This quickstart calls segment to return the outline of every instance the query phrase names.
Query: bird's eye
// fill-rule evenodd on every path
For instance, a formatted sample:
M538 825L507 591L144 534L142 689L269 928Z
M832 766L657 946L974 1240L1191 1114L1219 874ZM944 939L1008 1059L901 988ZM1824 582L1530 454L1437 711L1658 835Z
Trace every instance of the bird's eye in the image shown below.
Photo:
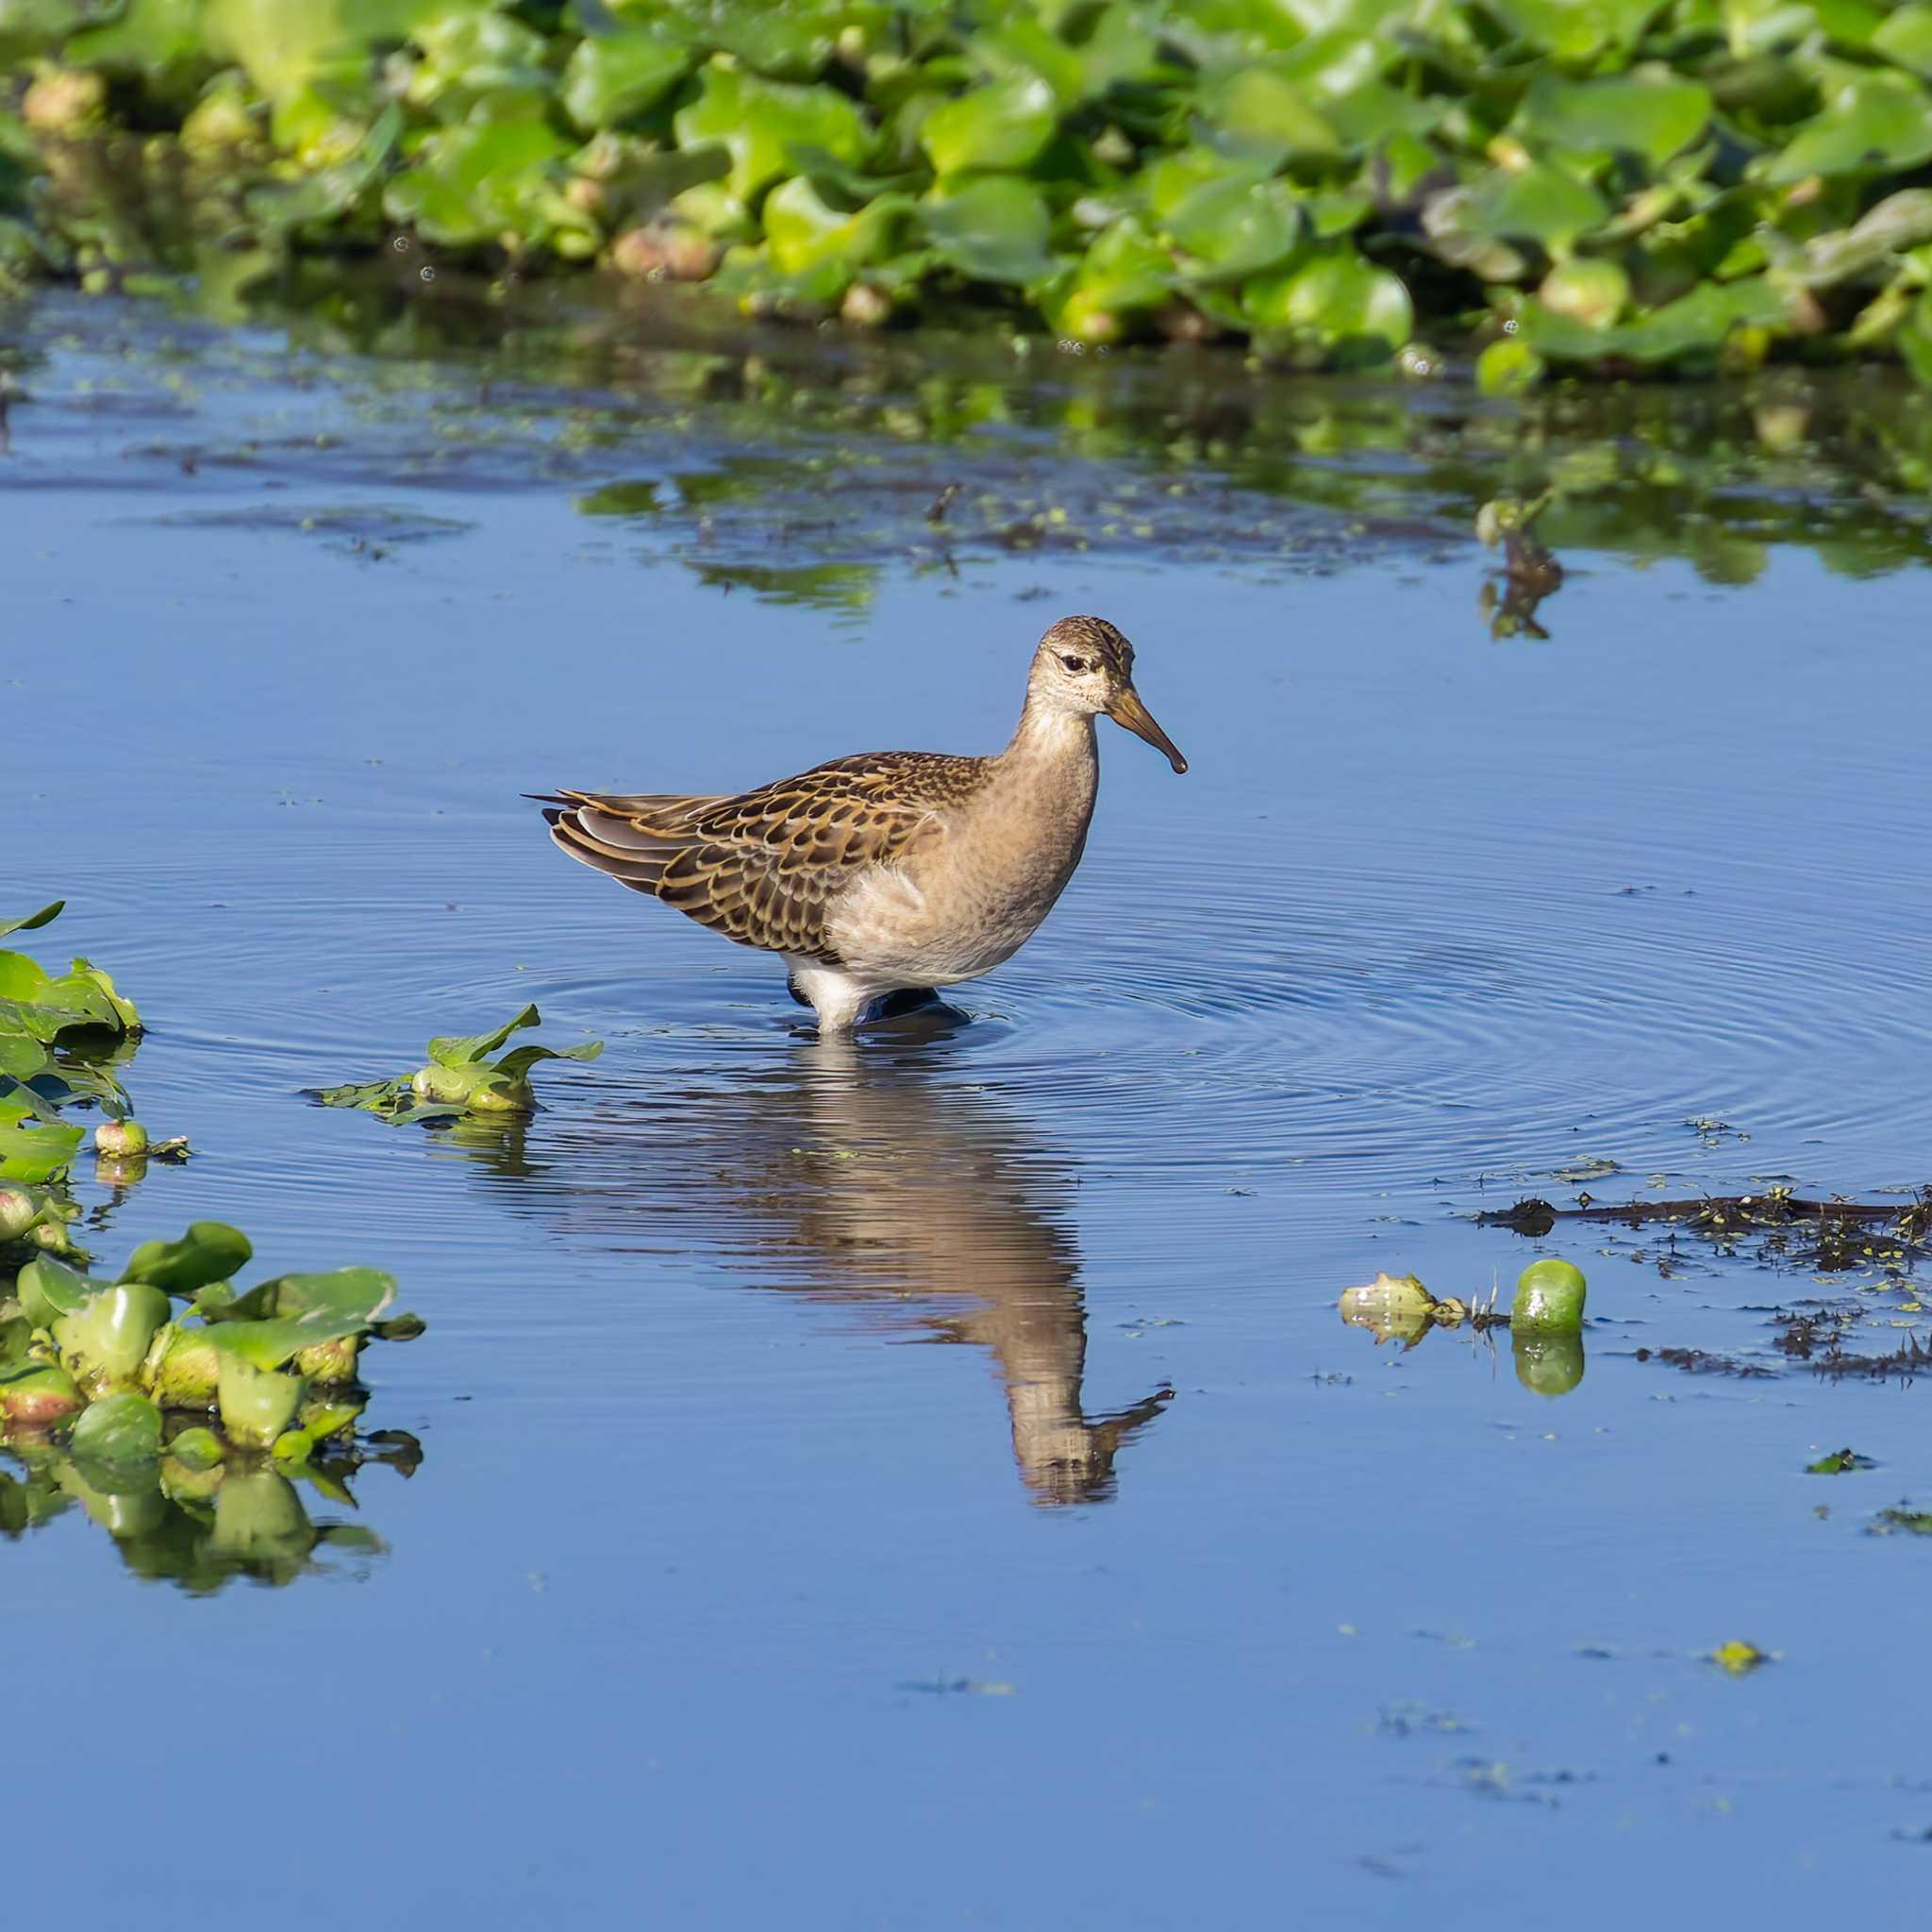
M1078 673L1086 671L1089 667L1086 659L1077 657L1063 655L1060 659L1064 667L1072 672Z

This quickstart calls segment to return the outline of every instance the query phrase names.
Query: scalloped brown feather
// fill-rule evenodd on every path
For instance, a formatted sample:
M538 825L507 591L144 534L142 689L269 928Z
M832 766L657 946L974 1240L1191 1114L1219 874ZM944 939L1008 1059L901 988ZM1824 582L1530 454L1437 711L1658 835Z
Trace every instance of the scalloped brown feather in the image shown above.
M945 837L936 813L965 801L985 781L989 758L892 751L844 758L738 796L615 795L563 790L546 801L553 840L568 854L746 946L832 963L839 959L826 936L827 912L842 890L869 868L898 863L923 842Z

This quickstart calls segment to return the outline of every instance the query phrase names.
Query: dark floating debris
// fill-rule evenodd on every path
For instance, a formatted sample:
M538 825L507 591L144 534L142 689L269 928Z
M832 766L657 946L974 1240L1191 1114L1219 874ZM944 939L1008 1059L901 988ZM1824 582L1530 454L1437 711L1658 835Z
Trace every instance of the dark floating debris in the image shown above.
M1762 1237L1761 1258L1824 1272L1880 1266L1907 1267L1932 1254L1932 1189L1922 1189L1907 1206L1799 1197L1775 1185L1757 1193L1607 1204L1584 1198L1578 1207L1562 1208L1541 1197L1524 1197L1507 1208L1483 1211L1474 1217L1478 1225L1504 1226L1531 1239L1541 1239L1564 1220L1639 1229L1657 1225L1702 1236L1725 1244Z

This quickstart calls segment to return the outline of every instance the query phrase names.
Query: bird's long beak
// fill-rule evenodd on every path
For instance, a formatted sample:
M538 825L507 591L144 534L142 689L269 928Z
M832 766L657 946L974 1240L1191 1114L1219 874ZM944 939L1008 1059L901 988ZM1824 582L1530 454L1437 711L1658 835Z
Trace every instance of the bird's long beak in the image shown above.
M1189 763L1148 710L1135 691L1129 688L1121 692L1108 708L1108 715L1120 724L1161 751L1169 759L1174 774L1186 774Z

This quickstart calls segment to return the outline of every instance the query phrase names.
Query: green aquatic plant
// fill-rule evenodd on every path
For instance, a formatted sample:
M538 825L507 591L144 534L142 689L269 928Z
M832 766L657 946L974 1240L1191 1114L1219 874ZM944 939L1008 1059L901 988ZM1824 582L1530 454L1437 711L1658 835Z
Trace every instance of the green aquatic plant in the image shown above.
M396 1286L390 1275L367 1267L275 1276L239 1292L228 1277L253 1256L246 1235L224 1224L201 1221L174 1241L149 1241L134 1251L117 1282L92 1278L50 1254L38 1255L20 1269L12 1296L0 1302L0 1422L22 1430L44 1430L75 1419L76 1451L106 1441L109 1423L91 1419L103 1403L117 1403L114 1441L129 1441L130 1400L162 1413L215 1412L223 1427L216 1443L305 1461L320 1442L353 1427L361 1407L356 1377L366 1339L405 1340L423 1331L417 1317L391 1314Z
M1494 1291L1486 1298L1437 1297L1414 1275L1393 1276L1381 1272L1373 1282L1344 1290L1338 1304L1342 1322L1373 1332L1378 1345L1392 1340L1410 1351L1437 1328L1455 1330L1467 1324L1478 1334L1507 1326L1518 1380L1533 1392L1550 1397L1567 1393L1581 1381L1586 1364L1580 1329L1584 1276L1569 1263L1546 1258L1524 1270L1510 1314L1498 1314Z
M116 14L51 0L0 10L0 60L15 76L0 103L0 275L67 274L92 288L142 287L190 275L268 276L287 262L428 249L500 271L593 262L653 280L707 279L755 312L840 316L860 326L968 305L1078 343L1229 335L1297 364L1388 363L1417 338L1466 337L1491 388L1520 389L1551 369L1720 371L1764 360L1893 355L1932 380L1932 61L1926 7L1795 0L1656 0L1605 7L1517 0L968 0L943 8L834 0L361 1L292 9L255 0L127 0Z
M1582 1272L1570 1262L1550 1257L1530 1263L1520 1274L1511 1309L1511 1326L1516 1333L1531 1330L1545 1334L1575 1334L1582 1325L1587 1286Z
M454 1121L465 1115L513 1116L533 1112L538 1103L528 1076L533 1066L551 1059L592 1060L601 1054L604 1042L593 1040L564 1050L528 1043L497 1055L514 1032L541 1024L537 1007L530 1005L491 1033L468 1037L438 1037L428 1042L429 1062L410 1074L385 1080L316 1090L312 1096L323 1106L362 1108L393 1123Z
M127 1098L112 1070L115 1059L142 1030L139 1013L104 971L77 957L64 974L55 974L23 952L0 949L0 1181L44 1187L64 1177L84 1138L84 1128L65 1118L62 1109L76 1102L95 1104L108 1111L108 1145L127 1109ZM65 903L58 900L23 918L0 923L0 938L45 926L62 911ZM0 1208L0 1248L35 1231L32 1226L9 1230L10 1212ZM43 1210L38 1217L43 1243L56 1245L52 1217Z

